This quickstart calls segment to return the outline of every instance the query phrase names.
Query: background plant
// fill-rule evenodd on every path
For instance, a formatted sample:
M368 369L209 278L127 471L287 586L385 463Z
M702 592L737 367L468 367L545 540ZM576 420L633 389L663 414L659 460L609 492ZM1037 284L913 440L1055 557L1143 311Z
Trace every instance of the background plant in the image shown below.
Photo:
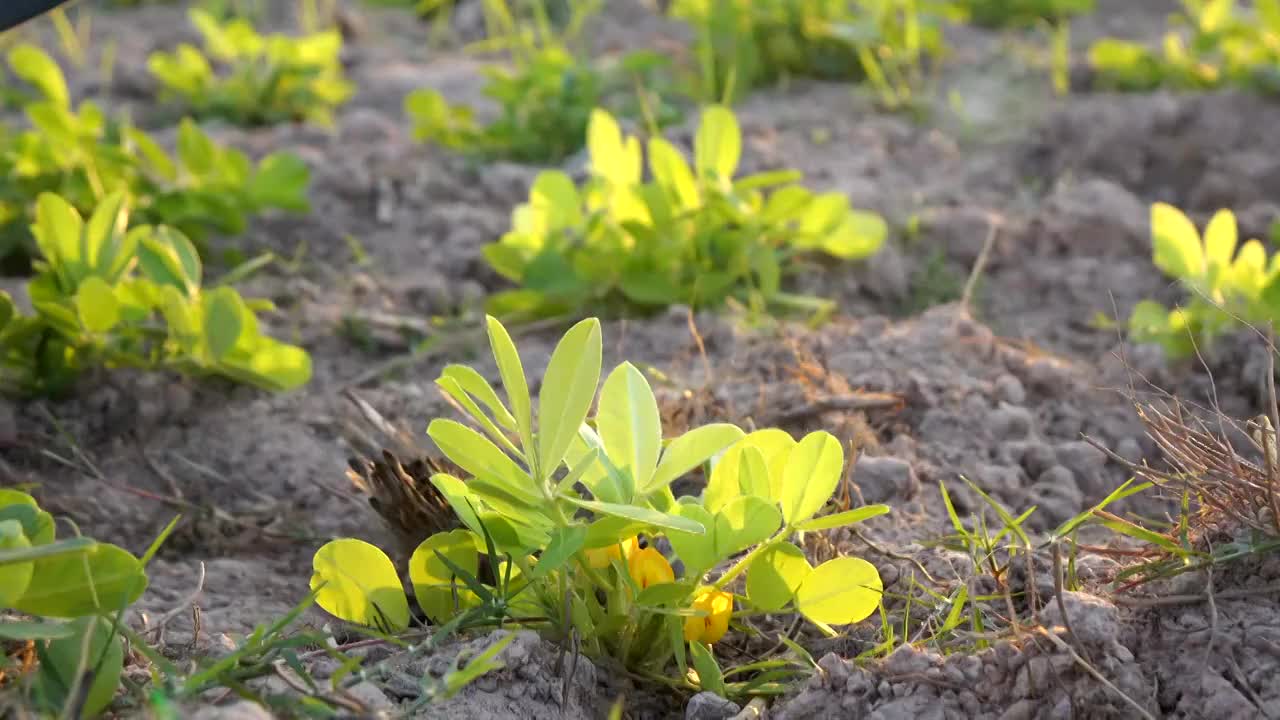
M1128 321L1130 335L1135 341L1159 343L1173 357L1185 357L1210 346L1216 336L1243 327L1242 322L1265 329L1280 328L1280 254L1268 258L1264 244L1253 238L1240 245L1235 217L1229 210L1219 210L1206 226L1202 237L1192 221L1176 207L1157 202L1151 208L1151 220L1154 264L1189 292L1187 300L1171 310L1156 301L1145 300L1137 304Z
M855 557L839 557L813 568L792 537L851 524L889 511L878 505L817 518L840 484L844 457L839 441L822 431L797 441L779 429L746 434L731 424L706 425L664 441L656 400L644 376L628 362L620 365L603 380L593 421L586 422L599 384L602 344L599 322L589 318L570 329L554 350L540 389L536 417L520 359L503 325L489 317L487 330L506 394L506 403L477 372L461 365L448 366L437 382L481 430L447 419L433 420L427 434L469 477L437 473L430 480L452 507L465 528L431 535L413 553L407 570L419 605L433 622L445 623L477 607L502 610L500 620L534 627L601 662L614 662L654 680L727 694L782 691L780 683L746 680L730 689L709 647L726 634L735 603L743 615L796 611L825 631L869 617L878 605L882 583L873 565ZM321 606L342 619L387 630L404 629L411 617L397 572L384 552L362 541L346 539L329 543L316 552L312 584ZM713 459L707 486L702 495L675 497L671 483ZM745 575L745 594L735 594L730 584ZM671 546L676 564L659 550L661 537ZM732 563L712 580L711 571ZM677 679L665 677L674 664Z
M969 20L978 25L988 27L1026 26L1045 21L1056 23L1066 20L1073 16L1094 12L1096 0L960 0L955 4L964 10Z
M705 109L694 141L694 162L691 166L677 147L659 136L648 140L647 161L650 179L642 182L643 162L639 138L624 135L614 117L602 110L594 112L587 132L590 177L578 188L565 172L548 169L535 178L529 201L513 210L511 230L482 252L496 270L522 287L492 296L490 311L503 316L571 313L586 308L655 309L677 302L697 307L718 305L732 296L762 309L795 303L795 298L781 291L782 277L795 254L816 250L846 260L872 255L887 237L887 225L877 214L851 209L847 197L837 192L815 193L796 183L801 174L794 171L772 172L735 179L741 151L741 132L732 111L716 106Z
M483 125L470 106L452 105L435 89L419 89L405 97L405 111L412 118L415 138L483 158L501 158L534 163L556 163L581 149L591 111L599 105L608 105L635 118L646 114L659 127L679 119L680 111L653 88L662 88L666 58L656 52L636 51L615 59L593 60L569 46L601 3L575 3L567 25L562 31L555 26L540 2L530 3L533 21L519 21L503 0L484 0L490 40L477 47L484 50L500 50L510 52L510 65L486 67L483 94L498 103L498 116Z
M255 311L273 309L270 301L245 301L230 285L202 288L202 264L193 244L177 230L163 226L141 225L128 230L128 213L122 193L106 197L86 222L74 208L58 195L42 194L37 203L37 217L33 230L43 259L36 264L37 275L26 286L35 314L22 315L8 295L0 291L0 390L25 394L55 393L66 389L78 374L93 366L167 368L189 373L218 375L273 390L288 390L304 384L310 378L311 360L303 349L277 341L261 333Z
M232 236L245 231L248 217L272 207L296 212L308 210L307 191L309 171L299 158L287 153L270 153L254 166L242 152L218 145L189 119L179 125L176 155L170 155L150 136L126 122L109 118L96 104L86 101L73 110L64 77L56 62L36 46L19 45L8 54L9 67L35 90L23 108L32 129L16 132L0 126L0 261L11 271L24 269L36 248L29 230L34 217L35 199L43 192L57 193L83 214L89 214L104 197L121 190L127 194L135 222L173 226L200 244L211 231Z
M263 36L245 18L232 18L222 22L199 8L190 10L191 21L202 35L204 52L184 42L173 53L155 52L148 58L148 67L167 95L177 98L198 117L219 117L244 125L265 125L279 122L306 121L330 126L334 110L353 94L353 86L344 79L340 57L342 39L338 30L328 30L297 38L278 34Z
M907 106L922 79L925 63L940 56L944 52L943 21L957 16L951 3L937 0L675 0L670 13L688 22L697 34L696 49L699 67L698 96L707 101L735 102L751 90L792 76L836 80L865 80L875 88L883 104L892 108Z
M1227 85L1244 87L1267 93L1280 92L1280 46L1275 39L1280 31L1280 3L1276 0L1255 0L1250 11L1245 11L1233 0L1182 0L1183 12L1172 16L1170 27L1159 50L1113 38L1101 39L1090 48L1089 57L1100 87L1131 91L1145 91L1161 87L1184 89L1208 89Z

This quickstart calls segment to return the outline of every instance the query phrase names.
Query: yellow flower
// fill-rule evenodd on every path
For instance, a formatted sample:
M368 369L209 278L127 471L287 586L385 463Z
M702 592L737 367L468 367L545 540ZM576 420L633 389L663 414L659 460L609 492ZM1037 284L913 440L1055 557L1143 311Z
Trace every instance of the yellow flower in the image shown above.
M643 590L653 585L674 582L674 573L672 567L661 553L652 547L648 547L631 553L628 559L628 571L638 587Z
M588 549L584 551L588 566L593 569L603 569L609 567L614 559L629 558L638 546L637 537L633 536L622 542L600 548Z
M717 642L726 634L733 607L733 595L708 587L701 590L694 598L693 609L705 612L705 615L687 617L685 621L684 637L687 642L703 642L708 644Z

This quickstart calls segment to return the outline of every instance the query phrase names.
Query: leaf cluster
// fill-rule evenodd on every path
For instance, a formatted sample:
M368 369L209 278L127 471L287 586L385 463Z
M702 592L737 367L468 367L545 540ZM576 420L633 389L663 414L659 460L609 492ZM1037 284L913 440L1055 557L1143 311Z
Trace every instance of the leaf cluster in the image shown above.
M1089 61L1102 88L1128 91L1146 91L1158 88L1201 90L1229 86L1241 87L1268 94L1280 93L1280 45L1274 41L1280 31L1280 0L1254 0L1251 12L1243 10L1235 0L1183 0L1183 12L1171 16L1170 27L1159 49L1113 38L1100 39L1089 50Z
M1229 210L1217 211L1204 230L1203 237L1191 220L1176 207L1157 202L1150 208L1154 264L1189 292L1189 298L1172 310L1150 299L1136 304L1128 321L1130 336L1137 341L1159 343L1172 357L1185 357L1211 345L1215 337L1242 327L1241 322L1264 329L1280 328L1280 253L1268 257L1264 244L1255 238L1240 244L1235 215Z
M179 231L165 226L138 225L129 229L128 210L122 193L109 195L86 221L64 198L48 193L40 195L33 230L42 258L27 289L35 314L21 314L8 294L0 292L0 391L40 394L64 391L80 372L95 366L175 369L187 373L219 375L272 390L288 390L304 384L310 377L310 358L304 350L262 335L254 310L272 310L270 301L246 301L229 285L202 288L202 264L193 244Z
M432 420L427 435L468 477L439 473L430 477L465 527L429 537L410 558L408 574L419 604L433 622L446 622L475 606L495 607L499 596L511 622L539 628L556 639L574 638L588 657L614 660L639 673L662 674L674 662L683 678L689 671L690 652L699 687L724 691L723 674L703 642L687 641L686 619L708 615L694 600L709 593L728 593L728 584L745 573L745 595L732 596L745 613L798 612L823 629L861 621L877 609L882 585L874 566L859 558L841 557L813 567L793 539L802 534L852 524L890 511L882 504L819 517L841 481L844 455L839 441L826 432L815 432L798 441L773 428L748 434L728 423L703 426L664 440L656 399L643 374L628 362L618 366L600 383L602 341L599 320L586 319L569 330L552 353L535 406L519 355L504 327L490 316L487 331L506 396L505 402L478 372L462 364L446 367L436 384L468 414L475 428L449 419ZM393 629L405 628L411 619L396 569L380 549L348 538L327 544L316 553L313 582L319 605L343 620ZM676 497L671 484L700 467L709 474L702 494ZM482 582L481 556L490 558L493 582ZM656 550L662 537L674 551L672 560ZM708 588L708 573L733 561ZM747 694L757 687L748 681L737 689Z
M875 253L887 237L887 224L875 213L851 209L847 197L837 192L815 193L798 184L799 172L780 171L735 178L741 153L741 130L731 110L715 105L704 110L695 139L692 165L674 144L659 136L647 141L648 181L643 180L644 165L639 138L624 135L614 117L602 110L594 111L588 128L589 178L579 187L565 171L545 170L534 180L528 201L513 210L511 231L482 251L495 270L521 287L492 297L490 311L501 316L559 314L604 306L651 310L682 302L694 307L719 305L731 297L759 306L782 303L781 278L795 254L816 250L841 259L860 259Z
M955 4L964 11L969 21L984 27L1015 27L1032 25L1042 21L1059 22L1074 16L1091 13L1095 8L1096 0L957 0Z
M198 118L216 117L247 126L304 121L331 126L334 110L353 95L353 87L344 77L340 57L342 38L336 29L299 37L277 34L262 36L246 18L233 18L222 22L199 8L190 10L190 19L203 37L203 51L183 42L172 52L152 52L146 65L168 96L176 98Z
M946 50L941 28L945 20L957 17L955 8L946 0L675 0L669 12L690 24L695 33L700 78L698 96L709 101L735 102L751 90L794 76L833 80L868 81L888 107L901 107L910 101L913 87L919 84L926 61L937 59Z
M83 537L57 539L54 519L30 495L11 489L0 489L0 611L13 611L37 618L33 620L0 619L0 640L36 640L39 665L29 688L36 709L56 713L79 701L83 716L95 716L110 704L119 685L124 662L124 648L117 631L118 613L136 600L146 588L145 559L140 559L120 547Z
M520 22L503 1L485 0L491 39L482 49L510 51L511 64L486 66L483 94L498 105L498 114L483 124L471 106L450 104L438 90L416 89L405 98L405 111L412 120L415 138L484 159L499 158L539 164L557 163L581 149L590 115L596 107L605 105L636 118L644 112L660 127L680 120L680 110L663 98L668 94L650 91L666 86L667 57L653 51L634 51L616 59L593 59L571 49L569 42L579 31L597 3L586 3L574 8L566 30L556 30L541 3L534 3L534 21Z
M0 126L0 261L22 266L35 251L34 240L28 230L33 219L36 197L43 192L56 193L84 214L91 213L100 200L113 192L127 193L135 222L170 225L200 243L210 231L227 235L243 233L249 216L273 208L298 212L308 209L309 168L297 157L287 153L272 153L254 165L241 151L218 145L191 120L183 120L178 129L176 155L168 153L151 136L126 122L110 118L90 100L73 110L64 76L56 62L43 51L31 45L20 45L8 53L9 68L36 91L23 106L32 129L16 132Z

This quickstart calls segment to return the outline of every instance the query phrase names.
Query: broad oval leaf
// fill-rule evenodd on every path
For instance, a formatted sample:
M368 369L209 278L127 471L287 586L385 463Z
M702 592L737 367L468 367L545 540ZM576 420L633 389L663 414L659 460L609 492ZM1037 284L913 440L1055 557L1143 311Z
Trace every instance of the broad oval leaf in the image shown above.
M716 552L720 557L727 557L767 540L780 529L782 519L781 514L776 505L762 498L750 496L736 498L715 514L714 532Z
M783 482L782 470L790 452L797 442L786 432L780 429L768 428L747 434L736 444L730 447L714 465L704 494L706 507L714 512L741 493L739 465L741 461L742 448L749 445L758 448L764 455L769 468L770 480L770 498L780 499Z
M696 170L699 178L716 182L725 185L731 182L739 162L741 151L741 132L736 118L730 109L716 105L706 108L703 112L694 142Z
M641 487L640 494L646 495L668 485L675 480L706 462L715 455L744 437L744 432L737 426L725 423L717 423L694 428L669 442L662 454L661 459L648 484Z
M891 509L888 505L880 504L875 504L829 515L814 518L798 523L795 528L802 531L814 531L823 530L855 524L871 518L889 513Z
M99 613L114 612L133 603L147 588L147 578L140 561L129 552L115 545L99 543L87 552L58 555L36 561L31 582L21 599L12 605L14 609L33 615L67 618Z
M57 62L45 52L36 46L24 43L13 48L8 55L8 62L14 74L37 88L45 98L60 107L69 108L70 100L65 78Z
M89 683L79 715L83 717L97 717L110 705L119 686L124 662L124 651L121 638L112 632L112 621L106 617L90 616L76 619L67 624L72 634L52 640L42 653L40 666L36 674L34 692L47 702L57 707L65 707L77 700L71 692L80 673L87 639L90 668L101 658L100 673L89 676Z
M828 625L842 625L858 622L870 616L879 606L883 590L882 581L874 565L860 558L842 557L823 563L808 574L796 592L795 601L797 610L811 621Z
M82 326L91 333L103 333L112 329L120 321L120 307L112 288L100 277L90 276L81 283L74 297L74 303Z
M678 510L681 516L697 522L709 531L701 533L696 533L673 530L666 533L677 557L685 564L685 577L698 577L716 565L723 558L716 552L715 527L715 516L700 505L690 504L678 505Z
M29 522L23 518L23 531L32 545L44 545L54 541L56 529L53 517L47 512L40 509L35 499L27 493L7 488L0 488L0 513L7 507L19 505L29 508L35 512L34 519Z
M775 611L785 607L792 599L798 589L813 569L802 549L791 543L778 543L759 554L747 570L746 579L747 596L751 603L763 611Z
M0 566L0 609L10 608L19 601L29 586L34 570L35 562L18 562ZM23 531L22 524L16 520L0 520L0 550L19 550L31 547L31 543Z
M430 619L437 623L445 623L460 610L478 604L478 598L468 589L466 581L457 575L436 553L443 555L451 562L470 575L473 580L478 579L479 565L478 548L474 534L467 530L458 529L445 533L436 533L425 540L416 548L409 561L409 575L418 603Z
M1167 274L1182 279L1200 277L1205 271L1205 260L1199 234L1191 220L1179 208L1163 203L1153 203L1150 215L1153 248L1153 262Z
M319 606L341 620L390 632L404 630L409 624L409 607L400 579L392 562L382 550L367 542L352 538L329 541L315 553L310 587L316 594L316 601Z
M1238 233L1235 215L1229 210L1224 209L1216 212L1205 228L1203 240L1205 257L1215 286L1221 279L1222 275L1231 265L1235 254L1238 241Z
M543 478L551 476L561 464L573 440L587 416L597 388L602 360L602 340L599 320L589 318L578 323L567 332L557 345L550 359L539 394L538 441L538 465Z
M608 375L602 387L595 420L596 426L608 457L613 464L633 481L630 489L650 487L650 481L657 465L662 443L661 421L655 396L643 374L629 362L624 362Z
M224 359L235 347L243 329L241 318L245 312L243 300L233 288L223 286L216 289L204 296L204 336L210 353L216 362Z
M843 469L843 449L835 437L823 430L806 435L790 454L783 470L783 482L780 500L783 516L787 523L793 525L808 519L815 515L831 497L839 483Z

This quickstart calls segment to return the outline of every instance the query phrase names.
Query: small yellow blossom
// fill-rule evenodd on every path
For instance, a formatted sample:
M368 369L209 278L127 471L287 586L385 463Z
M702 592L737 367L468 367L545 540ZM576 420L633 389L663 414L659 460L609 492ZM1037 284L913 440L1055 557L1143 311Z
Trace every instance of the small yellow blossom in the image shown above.
M705 612L706 615L686 617L683 636L688 643L696 641L710 644L717 642L726 634L733 607L733 595L708 587L701 590L694 598L693 609Z
M628 572L641 591L653 585L675 582L674 571L664 556L652 546L631 553L628 559Z
M614 559L629 558L638 547L638 539L633 535L625 541L604 547L584 550L588 565L593 569L603 569L609 567Z

